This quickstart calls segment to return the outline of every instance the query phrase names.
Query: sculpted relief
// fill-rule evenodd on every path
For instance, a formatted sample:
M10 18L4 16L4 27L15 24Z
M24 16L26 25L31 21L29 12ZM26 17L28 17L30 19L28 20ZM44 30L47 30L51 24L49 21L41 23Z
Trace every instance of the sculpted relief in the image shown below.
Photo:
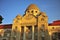
M22 18L21 22L23 23L20 24L36 24L36 19L33 15L29 14L27 14Z

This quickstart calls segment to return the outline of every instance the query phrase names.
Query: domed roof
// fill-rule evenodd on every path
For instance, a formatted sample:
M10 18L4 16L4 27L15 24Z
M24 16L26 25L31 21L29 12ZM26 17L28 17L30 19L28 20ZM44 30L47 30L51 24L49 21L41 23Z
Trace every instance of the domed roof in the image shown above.
M39 8L34 4L30 4L32 5L29 5L27 9L30 9L28 10L33 9L39 10Z

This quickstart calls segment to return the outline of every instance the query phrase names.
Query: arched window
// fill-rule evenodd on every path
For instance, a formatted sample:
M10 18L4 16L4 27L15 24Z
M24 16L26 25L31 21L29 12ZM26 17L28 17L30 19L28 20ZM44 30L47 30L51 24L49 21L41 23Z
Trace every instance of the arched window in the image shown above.
M17 26L16 25L15 30L17 30Z
M31 11L26 11L29 13Z
M30 12L33 13L33 10Z
M44 21L44 18L41 18L41 21Z
M35 11L36 13L38 12L36 11Z
M44 30L45 29L45 25L43 24L42 23L41 29Z

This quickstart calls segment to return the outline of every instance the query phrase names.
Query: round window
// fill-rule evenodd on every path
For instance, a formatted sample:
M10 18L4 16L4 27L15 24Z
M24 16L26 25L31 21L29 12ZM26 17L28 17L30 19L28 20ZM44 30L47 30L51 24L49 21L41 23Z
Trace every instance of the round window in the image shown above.
M33 13L33 10L30 12Z
M26 11L29 13L31 11Z
M36 13L38 12L36 11L35 11Z

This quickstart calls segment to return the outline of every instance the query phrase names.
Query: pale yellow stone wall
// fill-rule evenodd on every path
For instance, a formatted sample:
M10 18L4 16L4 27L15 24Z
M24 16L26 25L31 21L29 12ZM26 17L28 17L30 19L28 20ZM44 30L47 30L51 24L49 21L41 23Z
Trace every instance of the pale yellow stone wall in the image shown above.
M51 35L56 32L60 32L60 26L48 26L49 35Z
M0 29L0 35L3 36L4 36L4 32L5 30L4 29Z

